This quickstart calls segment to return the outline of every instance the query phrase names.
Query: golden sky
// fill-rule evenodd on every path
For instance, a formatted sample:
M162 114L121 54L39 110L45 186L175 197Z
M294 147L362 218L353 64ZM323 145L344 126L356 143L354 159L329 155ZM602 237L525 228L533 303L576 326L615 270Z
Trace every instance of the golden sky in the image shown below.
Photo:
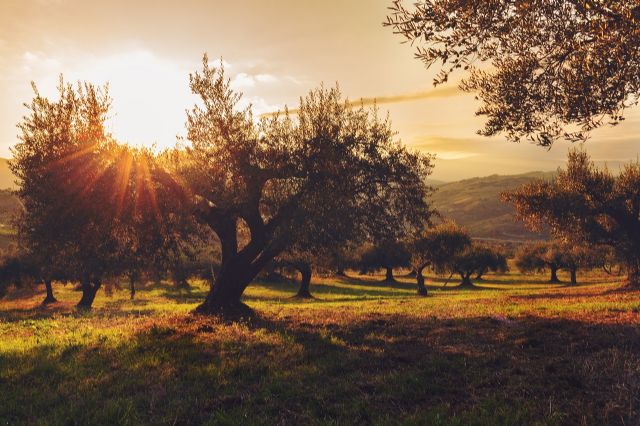
M244 92L246 101L252 103L257 113L269 112L287 105L295 107L300 96L323 82L330 85L338 82L344 94L351 99L378 98L382 112L388 111L399 138L408 146L438 154L434 179L453 180L470 177L554 169L563 163L569 144L557 143L550 151L527 144L511 144L498 137L489 139L475 135L483 121L473 115L477 105L470 95L462 94L452 85L432 88L433 71L427 71L413 56L413 50L381 25L390 0L193 0L169 1L113 0L109 1L77 0L0 0L0 156L10 156L9 147L16 142L16 124L25 111L21 104L31 98L30 81L35 81L43 93L54 95L59 73L69 80L81 79L98 83L109 82L114 102L114 115L110 121L110 129L119 140L137 144L174 145L177 135L184 135L185 110L195 102L188 89L188 73L199 68L202 54L207 51L210 58L223 58L234 87ZM595 159L613 166L638 158L639 151L635 136L640 130L640 112L636 109L628 113L626 122L617 127L598 130L585 146Z

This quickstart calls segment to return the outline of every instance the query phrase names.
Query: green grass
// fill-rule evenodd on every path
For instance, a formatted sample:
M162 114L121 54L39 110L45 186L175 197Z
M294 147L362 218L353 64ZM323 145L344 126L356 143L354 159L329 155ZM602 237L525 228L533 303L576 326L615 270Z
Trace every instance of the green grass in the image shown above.
M244 301L257 312L257 317L235 324L190 313L205 296L205 284L194 282L191 291L177 291L169 284L145 286L132 303L124 290L107 295L102 289L91 312L79 314L73 307L80 295L69 286L55 285L59 304L45 308L39 306L43 291L15 290L0 302L0 424L425 424L482 425L505 424L638 424L640 420L640 292L620 291L617 283L608 276L593 273L578 287L545 284L545 276L491 275L473 291L442 287L443 279L432 277L429 298L418 298L409 277L391 285L380 283L380 277L325 278L311 285L316 298L307 302L291 298L297 287L292 283L257 283L249 288Z

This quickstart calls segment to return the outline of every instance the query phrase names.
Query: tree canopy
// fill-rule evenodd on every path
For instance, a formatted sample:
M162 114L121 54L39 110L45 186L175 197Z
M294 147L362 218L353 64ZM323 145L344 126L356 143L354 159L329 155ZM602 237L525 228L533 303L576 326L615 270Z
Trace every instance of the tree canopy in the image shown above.
M447 221L424 231L420 236L414 239L411 245L411 262L416 272L417 288L418 295L427 296L427 291L422 273L425 268L430 267L436 272L443 272L451 259L471 245L471 237L465 229L452 222Z
M18 224L19 240L36 267L39 278L50 285L51 279L63 273L66 278L80 281L84 292L79 307L90 307L104 277L117 275L151 261L151 257L166 254L169 239L175 235L175 224L188 217L182 209L185 204L184 192L150 152L118 144L105 129L111 102L107 87L100 87L87 83L80 83L76 86L66 83L61 78L58 90L59 97L56 101L42 96L34 85L34 98L27 106L29 112L19 124L20 142L14 146L10 167L21 183L17 192L24 208Z
M628 285L636 287L640 285L640 162L628 163L617 176L607 169L598 169L585 151L574 150L570 152L566 169L560 170L556 178L550 181L539 180L507 193L503 194L503 199L515 206L517 217L533 229L539 229L544 224L548 225L552 233L562 241L583 241L588 244L609 246L627 267Z
M486 125L479 133L489 136L503 133L512 141L527 139L548 147L557 139L584 140L591 130L606 123L616 124L622 121L625 109L637 103L640 92L640 6L636 0L607 1L597 0L501 0L497 1L475 0L421 0L408 6L404 0L394 0L386 24L416 47L416 57L424 62L427 68L439 63L441 69L433 83L445 83L456 70L468 71L468 76L460 86L466 91L475 92L483 104L477 113L487 118Z
M394 140L389 120L379 119L377 111L351 107L337 88L313 90L301 100L296 114L285 111L274 116L255 120L250 107L239 109L240 95L231 89L223 69L211 67L205 55L202 71L190 75L190 87L201 100L187 115L187 157L176 164L176 170L197 202L197 218L215 232L220 240L222 251L221 267L212 290L199 310L206 312L242 307L239 296L265 265L289 246L297 228L323 223L319 218L337 217L362 232L373 233L382 228L398 234L411 227L420 227L431 214L427 201L430 190L425 180L432 170L431 157L410 151ZM248 228L248 241L242 247L237 240L240 226ZM323 228L316 235L323 236Z

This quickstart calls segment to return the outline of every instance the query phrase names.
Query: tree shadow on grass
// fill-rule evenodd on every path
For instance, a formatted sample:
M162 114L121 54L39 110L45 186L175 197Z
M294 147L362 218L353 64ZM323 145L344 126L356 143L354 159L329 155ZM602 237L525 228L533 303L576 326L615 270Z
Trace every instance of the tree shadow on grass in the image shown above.
M318 317L291 310L286 317L256 316L246 321L229 325L215 318L191 315L170 323L161 320L114 346L98 341L84 345L62 342L55 346L41 346L25 351L5 351L0 354L0 391L4 400L0 407L0 418L9 423L22 423L36 418L45 423L120 424L143 423L241 423L252 418L267 423L386 423L390 422L480 424L580 423L582 418L595 423L637 423L640 418L640 372L637 367L640 333L632 324L598 325L566 320L551 320L529 317L507 320L485 317L447 320L393 315L341 318L340 314Z
M311 282L310 291L314 297L314 301L323 301L325 297L327 302L332 302L336 300L336 296L343 300L360 300L384 298L395 298L411 296L415 286L405 286L401 288L386 286L372 286L352 288L341 285L329 284L321 282ZM258 282L251 285L284 293L282 297L275 297L280 301L288 300L299 303L300 299L291 298L297 291L299 283L294 281L284 281L282 282ZM243 300L274 300L274 296L265 296L257 294L244 294Z

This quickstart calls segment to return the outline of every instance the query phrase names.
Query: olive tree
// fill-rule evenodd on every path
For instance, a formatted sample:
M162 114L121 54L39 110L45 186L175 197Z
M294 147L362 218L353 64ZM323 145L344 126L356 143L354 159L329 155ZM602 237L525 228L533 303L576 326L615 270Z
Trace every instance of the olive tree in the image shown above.
M104 271L104 267L112 257L113 240L109 220L103 215L106 192L96 187L109 160L103 154L113 142L107 133L104 125L111 103L106 86L102 88L86 83L75 86L64 83L61 78L58 89L59 99L54 101L42 96L33 84L35 96L26 106L29 111L18 125L20 142L12 148L13 158L10 163L11 170L18 177L19 187L16 192L24 207L18 230L20 240L34 256L44 281L49 288L54 269L67 271L82 282L83 294L79 307L90 307L100 284L100 277Z
M515 257L515 263L517 268L524 273L541 272L547 269L550 273L549 283L559 283L560 281L557 275L558 271L565 267L565 258L564 251L557 243L540 242L536 242L522 245L517 251Z
M486 125L480 133L489 136L504 132L509 140L529 139L543 146L549 146L560 137L572 141L586 139L590 130L607 123L617 124L624 119L623 113L629 106L637 104L640 90L640 6L636 0L603 1L599 0L418 0L394 0L385 24L417 48L415 56L429 67L436 65L441 68L433 84L445 83L455 71L461 70L467 77L461 84L462 89L474 93L483 103L477 114L487 117Z
M301 100L296 115L288 111L256 120L250 107L239 108L240 94L232 90L223 70L210 66L205 55L202 71L190 75L190 90L199 97L199 103L187 115L187 154L176 163L176 170L194 200L197 219L210 227L221 241L221 265L213 286L198 311L206 313L247 308L240 301L243 292L265 265L289 247L297 234L297 229L308 222L319 223L329 215L343 216L354 227L397 229L423 222L430 212L427 203L429 188L425 181L432 168L431 157L408 150L394 139L388 120L380 119L376 111L353 107L343 99L339 90L322 88L312 91ZM238 236L241 226L249 230L246 244L239 245Z
M452 222L448 221L428 229L412 242L411 247L411 262L416 273L417 287L418 295L426 296L428 292L424 283L423 270L430 266L434 271L439 272L443 271L449 263L451 259L471 245L471 238L466 230Z
M583 150L571 150L566 169L560 170L557 176L549 181L542 180L536 181L502 195L504 200L513 204L516 210L517 218L523 221L532 229L539 229L545 224L558 239L570 241L580 240L590 245L601 245L611 247L617 257L625 264L627 272L627 285L636 288L640 286L640 162L628 164L616 176L607 169L598 169Z
M406 245L401 242L392 240L383 240L377 244L366 247L361 254L359 263L361 271L365 273L381 269L385 269L385 277L384 282L392 283L396 281L393 274L393 268L409 267L411 255L407 249Z
M507 267L506 260L503 255L494 248L485 245L474 243L453 256L443 265L445 270L452 273L457 273L461 278L460 287L467 288L475 287L471 279L472 275L487 271L498 272L507 272ZM496 258L501 258L499 262L495 262Z

